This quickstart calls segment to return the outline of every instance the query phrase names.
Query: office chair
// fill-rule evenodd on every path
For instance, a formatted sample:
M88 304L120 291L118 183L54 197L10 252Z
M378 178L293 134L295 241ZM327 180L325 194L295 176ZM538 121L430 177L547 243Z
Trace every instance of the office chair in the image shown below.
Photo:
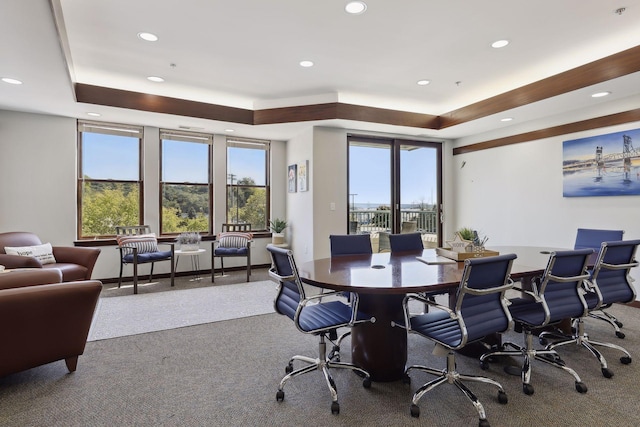
M522 292L524 297L510 299L509 311L515 323L515 330L524 333L525 346L522 347L510 342L504 342L499 350L487 352L479 358L482 369L488 369L488 361L498 356L522 356L524 359L521 372L523 392L528 395L533 395L534 389L530 382L533 361L540 361L565 371L574 377L576 390L581 393L587 393L587 388L575 371L564 364L553 349L534 349L533 344L533 330L559 323L565 319L580 317L586 315L586 304L581 291L583 282L588 279L587 264L589 257L593 252L592 248L578 250L553 252L538 285L534 282L532 291L514 287L513 289ZM508 346L515 350L505 350Z
M329 235L331 257L337 256L356 255L362 255L373 254L370 236L366 234L350 234L348 235ZM343 340L351 334L350 330L340 335L332 349L329 357L337 361L340 361L340 347ZM347 292L338 293L347 298L347 301L350 301L351 297Z
M152 282L153 271L155 262L166 261L170 261L171 267L171 274L170 279L172 288L174 286L175 266L174 258L175 248L174 243L163 243L161 244L169 246L169 250L163 251L159 250L157 238L155 234L151 233L149 225L141 225L137 226L115 226L116 238L120 255L120 271L119 275L118 288L121 286L124 264L133 264L133 282L134 294L138 294L138 265L142 264L151 263L149 278L149 282Z
M215 258L220 258L221 268L221 273L224 277L224 258L229 257L244 257L246 260L246 281L249 282L251 273L251 244L253 241L253 235L251 232L251 224L246 224L222 224L222 232L218 234L217 239L212 243L211 262L212 268L211 277L211 281L214 282L214 268Z
M390 247L392 253L396 252L411 251L422 251L424 247L422 240L422 235L418 232L413 233L399 234L393 234L389 235L389 239Z
M635 256L640 240L603 242L595 265L592 273L591 280L586 287L587 291L584 296L588 309L587 316L604 304L609 306L615 302L626 303L635 300L635 290L631 283L632 279L629 274L631 268L638 266ZM560 339L545 347L552 350L568 344L576 344L589 350L593 356L597 358L600 363L603 376L610 379L614 373L609 369L605 358L594 346L606 347L618 350L624 354L619 361L624 364L630 364L632 360L629 352L620 346L615 344L590 340L585 330L584 316L573 319L572 336L553 331L547 331L540 334L540 342L545 345L549 339Z
M624 230L589 229L578 228L577 231L574 249L591 248L596 252L600 251L602 242L615 241L619 241L623 240ZM605 309L611 307L608 303L598 309L590 312L589 316L609 323L613 327L617 337L623 339L626 335L619 329L624 325L616 317L605 311Z
M474 404L479 416L479 426L489 427L484 408L472 391L465 386L463 381L468 381L492 384L498 388L498 401L504 405L509 400L503 388L497 381L484 377L459 374L456 370L455 351L470 343L480 340L487 336L508 330L512 322L506 303L505 292L513 286L509 276L515 254L469 259L465 260L463 273L456 295L456 300L454 309L436 303L419 294L409 294L403 299L404 325L393 325L407 328L408 333L415 333L436 342L436 350L443 349L447 351L447 360L446 369L442 370L419 365L410 366L405 371L403 382L410 383L409 371L420 370L438 377L417 389L413 396L410 412L413 417L419 417L420 411L418 403L424 394L445 383L453 384ZM429 305L431 309L427 314L412 315L409 310L410 300L417 300Z
M351 234L347 235L329 235L330 243L330 252L332 257L335 256L362 254L372 254L372 249L370 236L367 234Z
M286 382L293 377L317 370L322 371L332 397L331 413L338 414L340 410L336 386L329 370L333 368L349 369L364 377L363 386L368 389L371 385L370 376L366 371L352 364L332 360L326 353L326 343L325 338L329 335L335 335L337 328L375 320L357 312L358 296L354 294L351 305L338 300L327 302L316 302L321 298L337 292L307 297L303 286L298 274L292 251L269 244L267 248L271 256L272 266L269 271L269 275L279 284L276 298L274 303L275 311L290 318L301 332L320 336L318 359L297 355L291 358L285 370L286 374L280 382L276 396L277 401L284 400L284 387ZM293 364L297 360L306 364L302 367L294 371Z

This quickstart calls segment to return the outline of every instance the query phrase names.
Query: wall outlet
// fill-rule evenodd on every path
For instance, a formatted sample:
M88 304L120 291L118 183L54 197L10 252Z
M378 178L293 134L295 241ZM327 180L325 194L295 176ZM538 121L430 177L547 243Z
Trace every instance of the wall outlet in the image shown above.
M331 211L335 211L336 209L336 204L333 202L331 202L330 205L330 209Z

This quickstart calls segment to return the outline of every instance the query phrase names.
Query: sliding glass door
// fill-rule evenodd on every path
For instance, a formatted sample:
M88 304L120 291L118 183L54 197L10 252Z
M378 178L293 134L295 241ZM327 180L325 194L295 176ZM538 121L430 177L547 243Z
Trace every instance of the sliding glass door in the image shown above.
M426 247L437 246L440 240L441 173L442 155L441 144L426 142L353 136L349 136L349 202L348 221L350 234L371 234L374 251L383 251L388 249L385 234L394 233L421 232Z

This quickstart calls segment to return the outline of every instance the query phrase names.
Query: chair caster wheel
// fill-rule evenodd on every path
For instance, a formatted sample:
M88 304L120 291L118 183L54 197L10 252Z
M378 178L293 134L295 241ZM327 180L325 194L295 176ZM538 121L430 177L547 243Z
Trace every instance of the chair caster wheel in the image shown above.
M402 378L403 385L404 384L411 384L411 377L407 374L405 373Z
M539 337L539 343L544 346L546 346L548 344L548 340L545 338L541 337L540 339Z
M487 361L482 360L481 362L480 360L480 368L485 371L489 369L489 365Z
M410 408L410 412L412 417L418 418L420 414L420 409L417 405L413 404L412 404Z
M284 400L284 391L282 390L278 390L278 392L276 394L276 400L280 402Z
M623 332L617 331L615 333L618 338L623 339L625 338L625 334Z
M289 363L285 369L285 373L288 374L292 372L293 371L293 367L292 363Z
M614 323L619 327L623 327L623 323L617 320L615 320Z
M479 427L490 427L490 426L489 422L485 419L481 419L479 422Z
M507 394L503 391L499 391L498 394L498 400L500 404L504 404L508 403L508 398Z
M340 410L340 408L339 403L334 401L331 406L331 413L335 415L339 414Z
M630 364L632 360L631 357L625 356L624 356L620 358L620 362L624 364Z
M576 390L580 393L586 393L588 389L587 390L587 386L584 383L580 382L576 382L575 385Z
M612 378L614 374L613 373L610 369L606 368L602 368L601 370L604 377L607 378Z
M530 384L523 384L523 392L527 395L533 395L534 393L534 387Z
M371 381L368 377L363 380L363 387L368 389L369 388L371 387Z

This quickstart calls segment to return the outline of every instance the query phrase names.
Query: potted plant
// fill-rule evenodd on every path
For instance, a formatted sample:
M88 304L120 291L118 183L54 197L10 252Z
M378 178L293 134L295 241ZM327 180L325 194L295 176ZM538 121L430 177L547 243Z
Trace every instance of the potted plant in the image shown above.
M284 244L285 240L284 239L284 231L288 225L285 219L276 218L270 221L270 228L272 232L272 243L276 245L280 244Z
M201 235L196 232L184 232L179 234L176 240L180 246L180 250L185 251L196 251L199 249L199 245L201 240Z

